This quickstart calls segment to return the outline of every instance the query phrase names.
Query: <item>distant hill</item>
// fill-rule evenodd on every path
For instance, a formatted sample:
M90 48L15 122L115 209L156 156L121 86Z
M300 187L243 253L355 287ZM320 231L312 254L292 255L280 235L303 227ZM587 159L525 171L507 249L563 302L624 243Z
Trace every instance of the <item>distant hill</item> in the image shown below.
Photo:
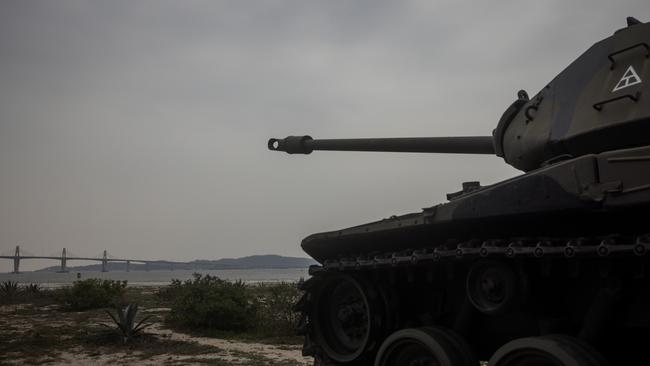
M288 257L276 255L256 255L237 258L227 258L215 260L196 260L183 264L173 264L173 270L211 270L234 269L250 269L305 268L317 263L313 259L309 258L293 257ZM168 270L172 268L169 264L161 263L149 263L148 268L143 264L131 263L130 267L130 271L160 270ZM68 266L68 270L81 272L90 271L101 271L102 268L101 263L82 266ZM126 268L126 263L120 262L108 262L108 271L124 271ZM37 271L49 271L54 272L60 270L60 266L57 265L39 270Z

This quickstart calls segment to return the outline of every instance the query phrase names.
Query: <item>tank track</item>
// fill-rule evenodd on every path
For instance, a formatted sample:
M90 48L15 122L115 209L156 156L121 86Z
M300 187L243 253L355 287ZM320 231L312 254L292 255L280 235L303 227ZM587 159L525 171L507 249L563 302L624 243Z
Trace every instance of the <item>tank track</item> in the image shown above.
M514 240L504 240L494 239L482 241L478 240L470 240L453 244L453 242L437 247L383 253L370 256L347 257L336 260L328 260L321 266L311 266L309 275L313 275L321 271L334 270L345 271L366 268L380 268L394 266L422 265L428 262L436 262L446 260L469 260L481 257L501 257L505 258L532 257L538 258L547 257L562 257L569 258L580 257L637 256L643 256L650 251L650 234L645 234L638 236L631 236L611 235L603 237L548 238L518 238Z
M353 273L361 271L368 271L392 269L426 268L444 264L467 263L483 258L504 259L577 259L602 258L621 259L646 257L650 252L650 232L638 235L614 234L603 236L579 237L523 237L503 239L496 239L449 240L442 245L392 252L370 253L327 260L321 265L314 265L309 268L310 278L298 285L304 294L295 306L295 310L301 313L298 332L306 338L302 350L304 356L311 356L315 358L315 365L339 365L328 360L321 347L315 343L310 324L309 306L311 293L318 279L333 273ZM633 269L634 277L645 277L646 260L640 260L638 268ZM344 365L361 365L355 361Z

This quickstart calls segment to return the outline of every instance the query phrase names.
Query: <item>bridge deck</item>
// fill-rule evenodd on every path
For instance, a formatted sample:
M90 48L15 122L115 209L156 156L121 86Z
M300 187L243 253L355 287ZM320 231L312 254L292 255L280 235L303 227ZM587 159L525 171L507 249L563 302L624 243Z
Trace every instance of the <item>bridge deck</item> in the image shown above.
M104 262L102 261L111 262L121 262L142 263L183 264L187 264L190 262L182 262L163 260L149 260L135 259L113 258L107 258L79 257L65 257L66 262L67 260L80 260L93 261ZM0 258L5 259L15 260L17 257L19 260L28 259L45 259L60 260L64 258L61 256L56 257L54 256L24 256L0 256Z

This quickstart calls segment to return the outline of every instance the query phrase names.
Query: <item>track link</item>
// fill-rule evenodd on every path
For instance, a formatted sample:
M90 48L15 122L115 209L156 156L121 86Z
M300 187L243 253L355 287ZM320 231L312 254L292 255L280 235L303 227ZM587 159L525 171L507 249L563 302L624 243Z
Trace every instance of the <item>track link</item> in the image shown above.
M299 285L304 294L294 307L301 315L298 332L304 336L303 355L315 357L315 365L338 365L328 359L321 346L314 341L315 337L311 324L309 311L312 303L314 290L319 285L319 281L330 273L351 273L384 269L434 266L445 263L464 262L469 263L474 260L482 258L508 259L527 258L547 259L604 258L621 259L647 256L650 252L650 233L636 235L611 234L606 236L584 237L526 237L494 239L449 240L445 243L421 248L390 252L359 254L327 260L321 265L311 266L309 270L310 278ZM640 268L636 269L637 277L645 276L646 261L640 260ZM345 363L345 365L367 365L370 361L358 362Z

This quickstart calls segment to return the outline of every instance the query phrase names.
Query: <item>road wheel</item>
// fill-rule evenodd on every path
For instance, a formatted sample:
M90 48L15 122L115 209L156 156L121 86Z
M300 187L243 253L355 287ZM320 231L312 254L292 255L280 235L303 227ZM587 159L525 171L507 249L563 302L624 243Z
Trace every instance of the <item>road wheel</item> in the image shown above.
M551 335L549 336L522 338L514 340L506 344L497 350L490 360L487 366L605 366L608 364L601 355L588 344L576 338L563 335Z
M378 340L382 338L389 324L387 310L386 299L376 286L359 276L343 274L329 274L319 278L308 291L308 304L304 306L308 325L306 334L309 345L302 349L308 350L307 354L311 354L322 359L326 363L352 364L366 361L378 346Z
M478 362L471 350L460 336L447 329L438 327L402 329L389 336L382 344L375 359L374 366L477 366Z

